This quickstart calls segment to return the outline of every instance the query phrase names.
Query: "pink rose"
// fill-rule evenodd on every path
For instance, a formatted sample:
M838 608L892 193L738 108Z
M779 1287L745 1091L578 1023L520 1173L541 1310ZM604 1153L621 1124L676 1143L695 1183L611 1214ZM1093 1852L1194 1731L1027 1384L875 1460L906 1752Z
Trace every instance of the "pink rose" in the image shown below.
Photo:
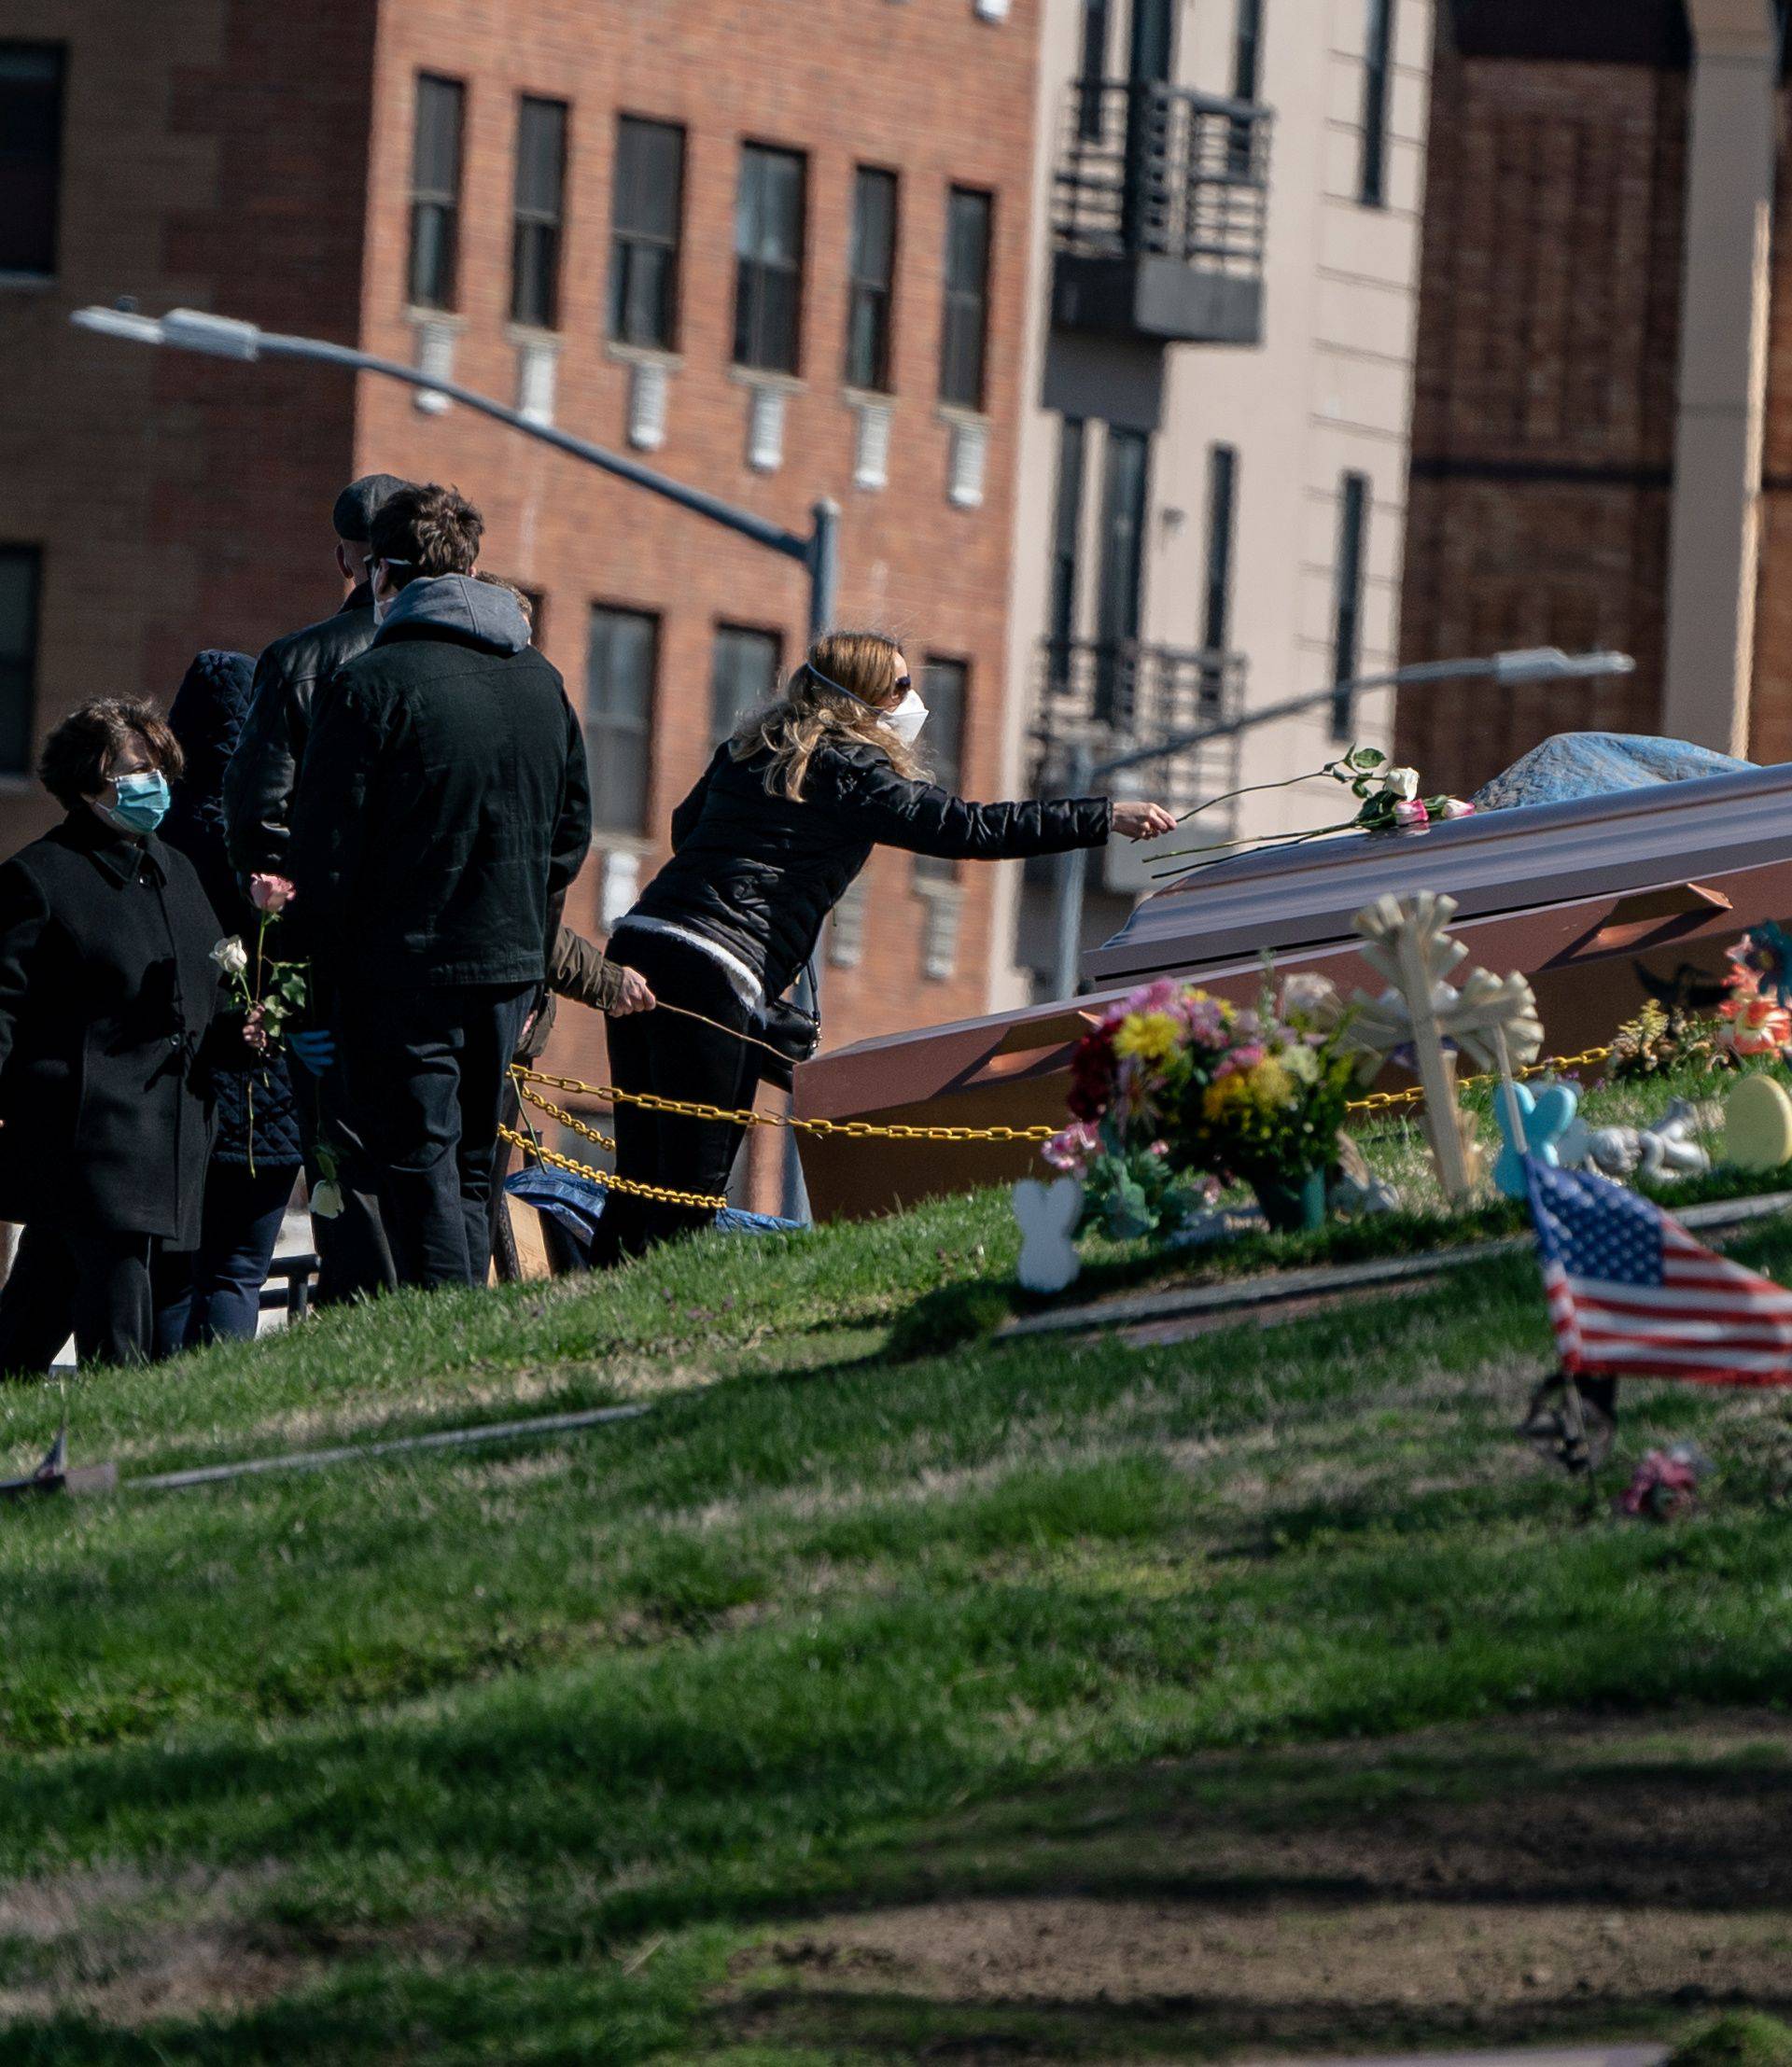
M257 872L249 877L249 895L254 907L271 916L279 915L296 895L296 888L290 880L277 874Z
M1392 816L1394 826L1405 828L1421 827L1429 823L1429 814L1423 802L1415 798L1394 802Z
M1438 805L1435 815L1446 820L1459 819L1474 814L1477 807L1471 803L1452 797L1442 800Z

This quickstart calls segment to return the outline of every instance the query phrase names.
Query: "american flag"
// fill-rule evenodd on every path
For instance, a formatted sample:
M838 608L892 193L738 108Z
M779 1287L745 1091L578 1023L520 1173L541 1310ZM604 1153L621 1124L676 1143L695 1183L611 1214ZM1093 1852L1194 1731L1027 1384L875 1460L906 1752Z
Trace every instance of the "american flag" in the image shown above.
M1703 1248L1658 1207L1601 1176L1552 1168L1531 1156L1526 1159L1529 1196L1551 1320L1568 1373L1670 1377L1716 1384L1764 1386L1792 1383L1792 1292Z

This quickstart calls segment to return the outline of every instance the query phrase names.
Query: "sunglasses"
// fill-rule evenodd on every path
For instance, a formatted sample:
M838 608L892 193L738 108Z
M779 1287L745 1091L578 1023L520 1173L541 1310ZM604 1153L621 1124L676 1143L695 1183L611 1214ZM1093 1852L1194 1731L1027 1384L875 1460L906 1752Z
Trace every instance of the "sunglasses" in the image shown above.
M910 691L913 686L911 676L905 674L892 685L895 691L904 693Z

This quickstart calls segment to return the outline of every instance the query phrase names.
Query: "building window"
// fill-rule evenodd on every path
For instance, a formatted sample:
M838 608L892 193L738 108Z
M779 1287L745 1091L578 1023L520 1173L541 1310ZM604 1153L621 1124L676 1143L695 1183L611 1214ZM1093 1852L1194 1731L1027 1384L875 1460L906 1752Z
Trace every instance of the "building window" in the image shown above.
M426 74L417 77L412 180L408 298L413 307L451 310L455 299L461 148L465 89L460 82Z
M1238 0L1235 23L1232 93L1236 99L1253 103L1259 99L1264 0Z
M650 745L657 664L658 620L640 612L597 607L593 608L588 652L585 728L595 828L600 832L644 835L648 829Z
M564 102L525 96L519 105L513 223L511 317L517 324L550 330L557 327L559 275L567 108Z
M30 771L35 712L40 571L40 552L35 547L0 547L0 775L24 775Z
M847 327L845 380L850 387L882 393L890 388L890 340L897 217L897 175L862 166L856 172L849 270Z
M1066 686L1071 675L1071 651L1076 636L1079 578L1081 513L1084 499L1085 424L1081 418L1064 417L1060 436L1049 596L1049 676L1053 686Z
M676 125L624 116L619 119L613 193L609 335L613 342L670 351L675 343L685 132Z
M1350 471L1341 477L1340 515L1337 563L1333 678L1338 691L1333 699L1332 735L1342 741L1351 729L1353 699L1347 686L1355 681L1360 672L1362 615L1370 488L1368 476Z
M1393 53L1393 16L1394 0L1365 0L1367 14L1365 40L1361 174L1358 197L1364 205L1379 207L1386 205L1386 165L1389 103Z
M736 278L734 360L749 369L791 373L798 371L805 215L805 159L800 154L749 144L743 149L735 226Z
M992 207L992 197L988 193L954 186L948 195L940 396L945 403L978 410L983 405Z
M1078 105L1078 135L1085 141L1099 141L1102 131L1102 85L1106 76L1109 32L1109 0L1085 0L1082 27L1082 55Z
M917 686L930 712L923 738L933 782L956 794L962 794L964 779L963 764L969 667L963 661L929 656L922 668ZM918 881L952 881L959 871L954 861L937 857L917 856L915 873Z
M1229 614L1236 518L1237 450L1217 443L1210 448L1207 509L1207 528L1202 645L1207 651L1225 651L1230 636Z
M715 745L730 737L745 714L770 701L776 695L781 662L781 640L777 634L756 629L725 625L718 627L713 652L711 695L711 739Z
M49 278L56 271L64 66L64 51L61 45L0 42L0 273Z
M1125 731L1131 724L1137 642L1141 621L1143 555L1146 523L1149 441L1146 434L1109 427L1102 510L1102 555L1099 580L1094 716Z

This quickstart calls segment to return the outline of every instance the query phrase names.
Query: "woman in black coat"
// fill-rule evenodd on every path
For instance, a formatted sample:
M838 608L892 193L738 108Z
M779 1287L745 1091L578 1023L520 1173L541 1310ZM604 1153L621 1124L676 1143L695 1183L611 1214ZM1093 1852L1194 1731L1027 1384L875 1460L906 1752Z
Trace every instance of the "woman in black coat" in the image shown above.
M270 1053L251 1071L218 1070L214 1081L217 1122L197 1250L165 1254L157 1280L156 1353L163 1356L218 1339L247 1339L258 1334L260 1295L303 1158L295 1086L285 1054ZM161 836L192 862L225 931L253 941L259 920L230 864L226 849L224 777L252 702L255 663L247 654L208 649L195 656L170 709L168 721L186 763Z
M86 705L56 728L44 747L39 776L67 812L64 821L0 867L0 1218L24 1224L13 1269L0 1296L0 1376L45 1373L72 1328L82 1362L127 1362L147 1359L153 1345L152 1270L159 1250L190 1248L198 1241L211 1125L207 1083L221 976L210 957L221 929L191 862L155 836L181 767L180 748L153 704L107 699Z
M875 634L835 633L818 641L777 704L747 718L672 817L673 856L612 932L608 957L641 972L660 1000L697 1012L726 1028L758 1033L765 1002L780 998L812 956L825 917L880 844L953 861L1023 859L1103 845L1113 832L1139 841L1170 831L1175 821L1160 805L1091 798L973 804L924 779L915 745L927 715L896 642ZM609 1071L617 1087L739 1110L750 1108L766 1057L763 1049L684 1018L656 1012L609 1024ZM743 1131L732 1123L697 1121L620 1103L615 1113L618 1176L714 1198L724 1192ZM610 1194L602 1219L604 1253L628 1253L712 1221L714 1212Z

